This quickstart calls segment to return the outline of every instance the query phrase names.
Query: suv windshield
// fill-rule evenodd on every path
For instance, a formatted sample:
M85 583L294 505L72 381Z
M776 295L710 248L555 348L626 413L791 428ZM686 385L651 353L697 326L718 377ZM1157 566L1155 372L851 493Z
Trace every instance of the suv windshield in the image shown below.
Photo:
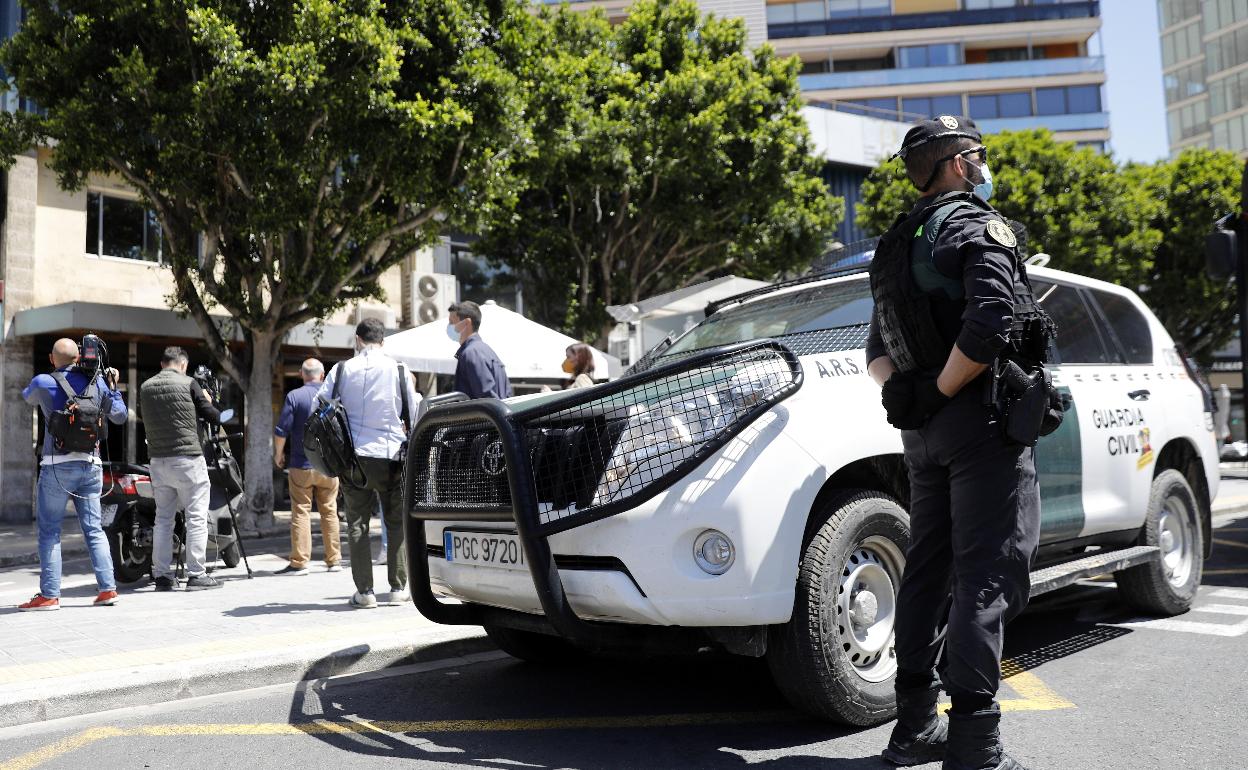
M723 345L763 338L792 338L797 335L821 337L821 342L816 346L822 350L847 349L865 344L866 327L870 322L872 303L869 283L865 277L759 299L740 306L726 309L712 315L679 339L672 347L663 353L665 357ZM816 333L836 329L851 329L853 334L837 335L838 340L822 339L830 335ZM818 351L808 345L793 346L798 356Z

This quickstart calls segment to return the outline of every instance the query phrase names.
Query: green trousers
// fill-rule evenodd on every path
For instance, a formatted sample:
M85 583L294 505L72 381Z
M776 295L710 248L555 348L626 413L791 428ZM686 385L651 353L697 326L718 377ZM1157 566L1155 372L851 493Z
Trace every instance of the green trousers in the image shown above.
M407 579L402 516L402 463L396 460L359 456L358 461L364 477L362 485L356 485L360 478L342 478L342 488L345 500L348 545L352 575L358 592L365 593L373 589L373 569L369 535L370 520L377 510L378 497L381 504L383 525L388 535L387 575L391 590L399 590L406 586Z

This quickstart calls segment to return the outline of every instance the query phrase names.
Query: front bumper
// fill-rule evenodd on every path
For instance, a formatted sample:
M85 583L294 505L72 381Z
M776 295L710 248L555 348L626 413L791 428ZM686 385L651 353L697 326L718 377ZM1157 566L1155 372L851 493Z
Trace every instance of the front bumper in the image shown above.
M626 570L560 568L551 540L574 541L572 530L587 528L597 534L626 527L629 511L666 504L655 500L801 386L801 368L795 356L781 344L767 340L706 351L532 410L514 410L497 400L460 401L436 405L423 416L412 435L405 476L406 544L414 604L432 621L448 624L497 625L557 634L589 647L610 645L621 624L670 625L667 614L647 598ZM607 414L604 425L620 419L618 406L639 394L659 393L669 399L676 388L723 381L704 373L724 371L751 374L761 361L783 376L775 387L746 407L734 402L734 420L671 462L651 463L644 472L633 473L645 481L610 499L565 491L567 486L551 479L578 478L578 471L541 453L538 445L554 430L566 430L568 414ZM430 557L432 534L437 536L437 522L473 523L481 528L513 531L520 537L529 572L486 570ZM488 426L490 442L472 439L484 463L496 463L499 450L505 463L505 485L494 489L480 482L460 496L478 504L446 503L447 485L453 480L437 462L452 463L448 441L433 438L473 424ZM576 441L587 442L601 470L612 447L578 435ZM552 511L551 496L581 501ZM436 592L468 600L460 605L439 602ZM732 620L747 613L713 612L715 619ZM531 593L517 589L519 580L531 581ZM517 595L528 595L529 601L517 603ZM616 441L623 431L613 428Z

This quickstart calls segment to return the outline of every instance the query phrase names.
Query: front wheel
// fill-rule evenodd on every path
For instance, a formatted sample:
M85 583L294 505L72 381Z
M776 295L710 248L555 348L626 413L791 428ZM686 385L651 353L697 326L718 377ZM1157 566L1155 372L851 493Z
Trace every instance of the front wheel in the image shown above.
M1141 545L1157 546L1160 550L1159 559L1115 573L1120 595L1131 606L1146 613L1167 616L1179 615L1188 611L1200 585L1204 553L1198 504L1189 484L1178 470L1168 469L1159 474L1152 483L1147 517L1140 541Z
M793 705L817 717L857 726L868 726L887 721L895 716L895 697L892 680L897 668L894 645L896 595L904 568L904 554L909 542L909 520L905 511L892 499L878 492L848 492L824 504L814 515L800 562L794 609L790 622L773 628L766 658L777 686Z

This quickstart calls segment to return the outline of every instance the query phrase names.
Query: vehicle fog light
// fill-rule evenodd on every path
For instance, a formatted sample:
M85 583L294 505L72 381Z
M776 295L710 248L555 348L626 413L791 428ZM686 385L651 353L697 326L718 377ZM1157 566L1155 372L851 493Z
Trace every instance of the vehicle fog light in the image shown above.
M694 559L698 566L705 572L712 575L722 575L731 567L735 559L735 548L729 538L721 532L714 530L706 530L697 537L694 544Z

